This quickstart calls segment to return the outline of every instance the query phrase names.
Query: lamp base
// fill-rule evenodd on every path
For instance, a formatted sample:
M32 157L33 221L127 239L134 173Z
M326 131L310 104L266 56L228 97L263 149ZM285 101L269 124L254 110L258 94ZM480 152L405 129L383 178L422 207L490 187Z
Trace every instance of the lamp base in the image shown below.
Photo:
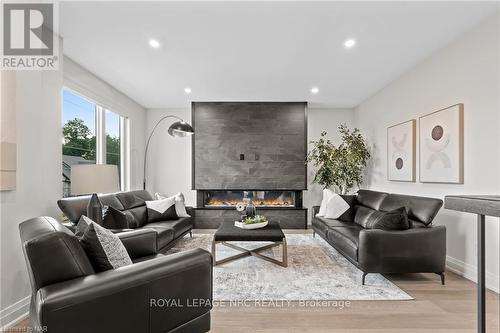
M102 225L102 209L103 207L101 202L96 193L93 193L91 197L87 206L87 216L95 222L100 225Z

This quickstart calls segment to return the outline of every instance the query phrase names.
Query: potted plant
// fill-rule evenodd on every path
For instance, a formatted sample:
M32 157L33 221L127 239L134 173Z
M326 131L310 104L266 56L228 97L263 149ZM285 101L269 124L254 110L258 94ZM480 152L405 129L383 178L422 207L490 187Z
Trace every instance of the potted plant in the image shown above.
M363 178L363 171L370 157L370 153L366 142L359 129L355 128L352 130L348 129L346 125L343 124L338 127L341 134L341 141L340 145L336 146L326 137L327 132L323 131L319 140L309 142L313 145L313 149L308 153L306 161L312 162L314 166L318 168L314 178L313 183L317 183L327 188L331 188L336 192L340 194L345 194L356 184L358 188Z

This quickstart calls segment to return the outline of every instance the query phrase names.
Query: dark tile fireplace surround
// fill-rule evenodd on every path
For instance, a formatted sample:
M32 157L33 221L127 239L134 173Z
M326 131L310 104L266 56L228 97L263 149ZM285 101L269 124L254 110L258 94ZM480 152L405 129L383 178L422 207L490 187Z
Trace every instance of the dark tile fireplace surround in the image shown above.
M192 121L195 132L193 139L193 165L192 184L197 193L197 204L195 210L195 228L217 228L220 223L234 223L241 215L234 206L245 198L251 198L257 209L257 213L279 222L282 228L297 229L307 228L307 211L302 202L303 190L307 190L307 167L304 163L307 151L307 103L257 102L192 102Z

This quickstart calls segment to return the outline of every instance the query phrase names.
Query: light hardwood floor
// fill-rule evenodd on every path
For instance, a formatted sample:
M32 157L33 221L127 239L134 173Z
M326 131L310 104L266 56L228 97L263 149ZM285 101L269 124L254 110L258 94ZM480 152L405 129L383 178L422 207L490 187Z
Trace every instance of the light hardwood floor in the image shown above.
M247 332L292 333L361 332L418 333L422 332L443 333L455 333L476 332L476 285L472 282L448 271L446 285L442 286L436 274L415 274L391 275L385 276L415 299L404 301L352 301L350 306L342 309L331 307L302 307L297 303L283 307L267 307L245 306L231 307L227 303L212 310L212 332L233 333ZM500 312L498 294L488 291L487 296L487 321L488 333L498 333ZM18 328L26 327L27 321L18 324Z

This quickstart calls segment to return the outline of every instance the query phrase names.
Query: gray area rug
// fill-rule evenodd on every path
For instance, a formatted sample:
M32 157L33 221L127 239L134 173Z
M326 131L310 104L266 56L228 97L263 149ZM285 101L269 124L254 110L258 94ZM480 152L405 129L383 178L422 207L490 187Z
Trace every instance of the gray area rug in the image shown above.
M318 236L314 238L310 235L302 234L287 234L288 252L288 267L285 268L251 256L214 267L214 300L220 301L241 300L282 300L289 301L312 300L408 300L414 299L380 274L368 274L366 278L366 286L361 285L362 272ZM194 234L193 238L185 237L176 244L168 253L173 253L195 248L202 248L210 251L213 235L207 234ZM217 256L218 260L241 252L217 244ZM256 248L269 243L261 242L233 242L235 244L248 249ZM274 257L281 261L281 247L276 247L262 252L262 254Z

